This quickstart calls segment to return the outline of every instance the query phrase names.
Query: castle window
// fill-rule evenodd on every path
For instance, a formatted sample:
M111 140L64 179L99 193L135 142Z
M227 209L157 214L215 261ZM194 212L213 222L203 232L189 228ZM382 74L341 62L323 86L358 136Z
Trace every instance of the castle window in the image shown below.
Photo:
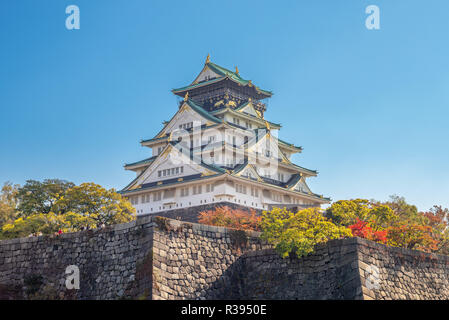
M153 194L153 201L160 201L162 196L162 193L160 192L156 192L154 193Z
M193 186L193 192L194 196L196 194L201 194L202 192L202 186L200 185L196 185L198 186Z
M240 184L236 184L235 187L236 192L244 194L246 194L246 186Z
M251 187L251 196L256 197L258 197L258 189L254 187Z
M163 177L167 176L171 176L176 175L180 173L183 173L183 167L177 167L175 168L165 169L161 171L158 171L158 177L161 177L161 174Z
M132 205L134 205L138 204L138 197L130 197L129 199Z
M185 188L181 188L181 197L185 197L189 195L189 188L187 187Z
M179 125L179 129L185 129L185 130L189 129L193 127L193 122L188 122L190 123L186 123Z
M282 195L277 193L272 193L272 200L278 202L282 202Z
M282 182L284 182L284 175L282 173L278 173L278 180Z
M214 185L212 184L207 184L206 187L206 192L213 192L214 190Z

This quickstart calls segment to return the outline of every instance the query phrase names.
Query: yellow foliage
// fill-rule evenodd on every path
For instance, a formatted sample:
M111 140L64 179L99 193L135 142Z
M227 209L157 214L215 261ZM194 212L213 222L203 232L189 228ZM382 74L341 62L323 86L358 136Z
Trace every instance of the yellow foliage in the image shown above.
M313 252L315 245L325 242L329 240L343 238L352 236L351 230L343 226L338 226L323 216L321 208L310 208L299 211L296 214L285 209L275 208L269 212L263 212L261 227L263 232L261 238L275 246L275 248L285 259L291 252L295 252L298 257L304 256Z
M0 238L13 238L41 234L51 234L65 232L74 232L85 229L92 229L104 225L108 225L128 222L135 219L135 210L130 203L114 190L107 190L100 186L93 183L84 183L78 186L74 186L66 190L65 193L58 195L53 204L49 213L37 213L24 217L20 217L13 222L4 225L1 229Z

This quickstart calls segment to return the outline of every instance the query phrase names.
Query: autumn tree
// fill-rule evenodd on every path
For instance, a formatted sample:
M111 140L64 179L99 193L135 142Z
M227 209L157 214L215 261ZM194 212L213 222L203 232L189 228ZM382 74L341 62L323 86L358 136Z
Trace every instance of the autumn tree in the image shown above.
M435 207L428 212L424 213L418 211L417 207L406 202L403 197L395 196L391 196L389 200L385 202L364 199L346 200L341 200L334 203L326 210L326 215L336 223L340 225L349 227L352 231L353 235L393 246L419 250L429 252L448 252L449 238L447 226L448 210L440 207Z
M431 229L432 234L432 238L437 241L436 248L435 252L443 254L449 255L449 209L434 205L431 209L427 211L422 213L427 220L427 224Z
M359 237L374 241L376 242L385 243L387 242L387 237L388 231L386 230L373 230L373 228L368 224L370 223L357 219L357 221L355 224L348 226L351 231L353 236L355 237Z
M257 215L255 210L248 211L240 209L232 209L227 206L220 206L212 210L204 211L199 213L198 219L199 223L210 225L226 227L242 230L247 230L260 231L260 225L261 217Z
M394 226L388 228L387 243L388 245L397 247L401 247L409 249L414 249L427 252L433 252L437 250L437 242L432 236L432 231L431 227L424 225L417 224L413 223L414 224L406 224Z
M296 213L291 212L286 209L273 208L271 211L263 213L261 222L262 234L262 238L273 245L282 257L287 257L291 253L295 253L299 258L313 252L315 245L325 242L332 239L337 239L352 236L351 230L343 226L339 226L335 224L330 220L323 216L321 208L310 208L301 210Z

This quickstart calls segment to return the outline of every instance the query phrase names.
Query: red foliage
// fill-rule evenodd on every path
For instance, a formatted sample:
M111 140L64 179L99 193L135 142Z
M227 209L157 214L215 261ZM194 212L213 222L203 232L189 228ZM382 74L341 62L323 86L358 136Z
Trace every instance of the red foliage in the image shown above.
M357 222L353 225L349 226L354 236L359 237L378 242L382 243L386 243L387 239L387 231L375 231L369 226L367 222L360 220L357 217Z
M241 230L247 230L260 231L260 227L261 217L256 215L255 210L247 211L239 209L232 209L227 206L221 206L223 207L218 207L213 210L205 211L200 213L198 217L199 219L199 223L210 225L226 227L233 228Z

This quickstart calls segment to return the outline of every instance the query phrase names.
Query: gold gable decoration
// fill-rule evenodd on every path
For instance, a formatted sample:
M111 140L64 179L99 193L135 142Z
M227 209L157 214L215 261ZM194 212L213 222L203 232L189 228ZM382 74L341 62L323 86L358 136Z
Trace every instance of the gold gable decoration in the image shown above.
M185 102L188 100L189 96L189 92L186 92L184 99L184 103Z
M226 104L226 106L230 106L235 107L237 106L236 102L232 100L228 101Z
M210 54L208 54L206 59L205 64L211 63L210 62Z
M265 124L268 131L272 130L271 129L268 121L265 120Z
M221 100L217 102L214 104L214 107L219 107L219 106L224 104L224 100Z

